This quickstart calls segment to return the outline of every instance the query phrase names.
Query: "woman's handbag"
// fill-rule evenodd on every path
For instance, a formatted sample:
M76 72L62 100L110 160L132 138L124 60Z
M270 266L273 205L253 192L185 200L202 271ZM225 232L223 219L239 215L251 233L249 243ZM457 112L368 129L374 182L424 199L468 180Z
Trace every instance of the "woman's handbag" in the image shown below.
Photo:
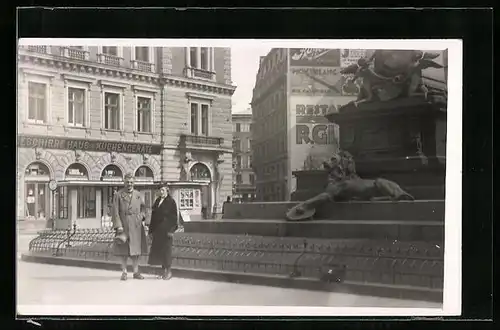
M127 237L123 230L119 232L117 230L114 238L114 242L117 244L123 244L127 242Z

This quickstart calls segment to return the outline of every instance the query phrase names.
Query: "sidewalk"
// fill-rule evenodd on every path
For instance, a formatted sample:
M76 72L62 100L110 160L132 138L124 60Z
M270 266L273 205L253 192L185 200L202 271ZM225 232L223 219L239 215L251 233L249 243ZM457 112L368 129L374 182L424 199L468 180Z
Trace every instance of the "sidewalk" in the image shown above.
M119 280L121 272L93 269L19 262L17 283L18 289L18 305L111 305L179 305L227 305L250 306L303 306L346 307L389 307L440 308L441 304L437 303L356 295L347 293L325 292L283 288L244 284L180 278L175 277L169 281L158 280L153 275L145 275L145 279L141 281L130 279L125 282Z

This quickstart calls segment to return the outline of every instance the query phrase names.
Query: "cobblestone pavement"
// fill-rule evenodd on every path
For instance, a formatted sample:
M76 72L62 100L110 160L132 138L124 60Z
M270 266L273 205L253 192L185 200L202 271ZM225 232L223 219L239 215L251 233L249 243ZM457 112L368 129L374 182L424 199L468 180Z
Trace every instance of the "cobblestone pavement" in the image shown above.
M157 279L152 275L145 275L145 279L141 281L131 279L131 273L127 282L119 281L120 273L112 271L30 263L19 261L17 269L17 299L19 305L62 305L66 304L81 305L199 305L302 306L349 307L390 307L423 308L440 308L441 304L437 303L362 296L342 293L320 292L296 289L286 289L273 287L190 279L174 278L169 281L164 281Z

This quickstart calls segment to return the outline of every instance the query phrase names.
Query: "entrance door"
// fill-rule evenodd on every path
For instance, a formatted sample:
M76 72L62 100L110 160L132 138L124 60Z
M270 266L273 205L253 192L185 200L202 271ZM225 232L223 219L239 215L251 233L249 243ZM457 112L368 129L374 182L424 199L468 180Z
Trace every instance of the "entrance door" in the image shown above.
M26 183L26 201L25 199L26 207L26 216L31 219L44 220L48 217L49 206L48 187L46 183Z
M205 185L201 187L201 206L202 218L206 219L210 218L212 212L211 211L211 206L210 208L211 202L211 198L210 187L211 186Z

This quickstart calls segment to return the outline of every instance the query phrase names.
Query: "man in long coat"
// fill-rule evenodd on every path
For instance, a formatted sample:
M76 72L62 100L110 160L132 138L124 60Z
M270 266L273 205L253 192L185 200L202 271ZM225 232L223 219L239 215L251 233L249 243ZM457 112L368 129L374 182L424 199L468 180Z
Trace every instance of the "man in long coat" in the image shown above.
M134 176L130 173L125 175L124 180L125 184L124 188L115 193L113 200L113 210L112 217L113 227L116 231L117 235L122 235L126 238L125 242L115 242L114 249L115 255L121 257L122 275L121 280L127 280L127 263L129 256L132 260L133 266L133 279L145 279L139 272L138 264L140 255L147 253L147 244L144 227L144 212L143 214L144 205L140 193L134 189Z
M162 266L162 273L160 277L165 280L169 280L172 276L171 270L172 256L173 234L178 229L178 212L175 200L170 196L168 187L163 185L160 189L160 195L155 201L152 208L151 222L150 222L148 234L152 236L152 241L148 264L153 265L158 265Z

